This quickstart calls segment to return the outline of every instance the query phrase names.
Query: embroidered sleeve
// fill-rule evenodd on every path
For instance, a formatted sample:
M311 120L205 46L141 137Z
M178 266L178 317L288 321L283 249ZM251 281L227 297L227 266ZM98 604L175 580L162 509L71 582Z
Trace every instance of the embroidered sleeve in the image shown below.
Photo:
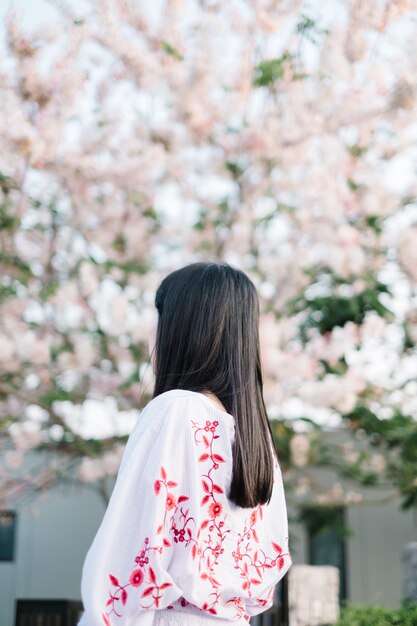
M259 548L255 553L253 562L256 570L261 573L258 591L245 600L246 614L251 617L264 612L273 605L276 586L293 564L288 543L288 523L286 503L281 469L275 457L274 461L275 469L273 495L269 505L262 505L258 510L260 515L265 519L265 523L260 527L258 522L258 532L262 537ZM267 550L263 547L267 545Z
M216 588L222 583L216 576L218 564L227 578L228 566L224 569L227 553L222 545L230 531L222 520L224 516L225 476L223 468L227 454L231 459L230 426L220 425L217 419L208 419L204 408L187 397L177 397L152 406L161 406L147 429L138 438L133 431L128 442L113 491L104 517L84 562L81 585L84 614L80 624L91 626L122 626L145 611L161 609L171 606L178 598L184 598L208 613L215 613Z

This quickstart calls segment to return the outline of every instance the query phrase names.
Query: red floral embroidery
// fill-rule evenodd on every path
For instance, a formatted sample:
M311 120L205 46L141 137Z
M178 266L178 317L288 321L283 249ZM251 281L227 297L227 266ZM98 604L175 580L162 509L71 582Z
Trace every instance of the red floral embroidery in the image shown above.
M245 523L244 529L242 534L238 534L237 548L232 554L235 561L234 569L239 569L241 578L243 578L242 589L249 592L249 597L252 597L252 592L251 585L258 585L262 583L264 569L271 568L275 566L281 571L284 566L285 561L284 556L290 556L289 551L283 552L282 548L276 543L272 541L271 543L273 550L278 553L274 558L267 556L261 548L255 546L253 542L247 542L243 550L241 546L245 539L251 540L253 538L254 542L259 543L259 539L255 527L259 519L263 519L263 507L266 505L259 505L258 508L252 511L249 517L249 526Z
M106 614L104 613L102 613L102 617L104 622L106 625L107 626L111 626L110 622Z
M176 605L180 605L183 607L190 605L191 603L188 602L185 598L181 596L174 604ZM170 609L174 609L174 605L169 605L165 608Z
M276 587L272 587L268 592L265 598L258 598L256 599L256 603L262 606L266 606L272 599L274 594L275 588Z
M155 497L165 497L165 509L163 521L156 529L156 536L162 535L160 545L149 546L149 537L145 537L140 551L134 559L135 565L129 577L129 582L122 586L116 576L109 574L109 579L115 590L109 592L109 598L106 603L106 607L111 607L110 611L102 614L104 626L111 626L109 616L113 613L120 618L120 604L125 607L128 596L127 587L137 588L145 586L139 598L146 600L139 605L145 609L159 607L165 591L173 583L158 581L154 570L149 563L152 553L161 553L172 545L168 535L170 531L175 543L182 543L185 549L191 544L191 556L193 560L198 559L198 573L202 580L207 580L213 591L207 597L211 599L202 605L201 610L216 615L217 611L216 606L221 595L217 571L220 564L219 560L224 552L223 543L231 529L227 527L228 514L223 513L223 505L220 499L226 500L223 488L215 482L215 472L226 460L212 449L214 441L220 437L216 432L219 422L206 420L204 427L191 419L191 424L194 431L194 441L197 447L204 446L204 451L198 458L198 462L205 465L205 472L200 475L203 496L200 502L200 507L206 507L207 513L193 537L192 524L196 524L195 519L189 513L189 508L184 508L183 503L189 500L189 496L182 494L177 496L175 489L179 485L173 480L169 480L165 468L161 465L159 478L154 478L153 489ZM276 566L281 570L290 551L285 553L277 543L272 542L274 557L268 556L256 545L259 541L255 526L263 516L263 507L259 506L256 510L251 511L248 522L246 519L243 533L238 535L235 550L231 553L235 561L234 568L240 570L244 595L252 596L252 587L261 584L264 570ZM241 597L236 596L227 602L236 608L236 616L249 620ZM173 604L177 606L186 606L191 603L182 597ZM165 532L167 517L171 512L168 534ZM268 597L258 600L265 605L272 597L269 593ZM172 604L166 608L173 608Z
M148 569L149 578L147 582L151 585L144 590L141 596L142 598L151 595L154 601L146 608L148 608L154 604L157 609L159 606L159 600L162 596L157 594L173 584L166 582L161 585L158 585L155 573L150 565Z
M245 607L243 602L243 598L237 596L225 602L225 606L229 604L231 604L235 607L236 611L235 615L236 619L242 617L243 617L247 620L250 620L250 616L245 613Z
M172 546L168 537L162 536L162 545L154 546L149 546L149 537L145 537L143 544L142 549L135 558L136 567L130 574L128 583L124 585L120 585L118 578L112 574L109 574L109 579L111 583L116 589L113 593L109 592L109 598L106 603L106 607L110 606L113 608L108 612L101 615L106 626L111 626L109 617L113 611L120 618L122 614L118 610L119 602L125 607L128 596L127 587L140 587L145 581L148 585L143 591L140 597L152 600L150 604L139 604L144 608L159 607L160 600L165 589L173 584L169 582L158 583L154 570L149 564L149 555L152 551L162 553L163 549ZM161 465L160 472L160 477L154 481L154 492L156 497L159 497L165 487L165 510L163 522L156 530L156 535L161 534L166 524L166 518L169 511L177 508L180 503L187 501L189 497L185 495L181 495L177 498L175 494L170 489L177 487L177 483L172 480L167 480L167 474L165 468ZM147 576L146 581L144 570L147 566ZM171 522L175 516L172 514ZM173 541L178 541L177 537Z
M211 422L207 420L204 427L191 420L191 424L194 429L194 441L198 447L202 442L206 450L197 460L201 463L208 463L209 467L206 473L201 474L201 484L205 494L200 503L201 508L207 505L208 517L202 521L197 532L198 543L192 546L192 557L199 556L198 569L201 579L209 582L214 591L207 597L212 597L211 603L203 603L202 610L213 614L217 614L216 606L219 600L221 593L217 590L221 585L217 578L216 570L219 565L219 556L225 552L222 545L226 537L232 530L226 527L227 514L221 519L223 507L216 494L224 494L223 488L215 482L212 472L218 469L225 460L222 456L213 451L213 442L220 437L216 432L218 420ZM201 430L211 434L207 435L203 434L199 439L198 434ZM206 530L204 540L202 530Z

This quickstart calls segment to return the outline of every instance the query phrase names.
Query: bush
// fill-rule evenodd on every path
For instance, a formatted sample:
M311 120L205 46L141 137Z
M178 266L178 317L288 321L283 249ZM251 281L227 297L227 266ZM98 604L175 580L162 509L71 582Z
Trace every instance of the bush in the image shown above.
M412 605L404 606L399 609L394 609L365 605L347 605L341 609L341 613L339 621L334 626L417 626L417 605Z

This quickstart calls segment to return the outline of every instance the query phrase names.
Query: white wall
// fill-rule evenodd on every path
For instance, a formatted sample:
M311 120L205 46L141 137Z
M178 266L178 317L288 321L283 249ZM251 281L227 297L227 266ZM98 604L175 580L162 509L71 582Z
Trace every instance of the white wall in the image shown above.
M67 484L62 484L49 491L48 499L36 501L37 515L31 515L29 506L16 510L17 516L17 530L15 554L16 562L0 562L0 626L14 626L15 616L15 599L80 599L80 586L81 570L85 555L92 541L105 510L104 502L99 495L84 487L72 487Z
M399 511L398 501L380 506L362 506L350 507L348 514L348 522L354 532L355 536L348 540L348 593L354 602L368 602L389 606L399 606L402 595L402 577L401 554L404 544L417 539L417 526L415 516L412 512Z

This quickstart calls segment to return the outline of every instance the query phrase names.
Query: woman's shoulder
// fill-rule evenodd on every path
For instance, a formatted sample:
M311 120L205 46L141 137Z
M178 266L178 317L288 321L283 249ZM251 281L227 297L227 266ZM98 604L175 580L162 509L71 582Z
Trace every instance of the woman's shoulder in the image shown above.
M212 400L202 393L185 389L175 388L164 392L152 398L145 407L147 408L158 409L162 407L173 406L180 406L178 407L188 406L193 408L197 408L200 413L223 415L232 419L232 416L218 407Z
M199 424L206 427L207 421L218 423L221 430L227 432L232 439L235 435L235 421L231 415L217 407L205 394L184 389L171 389L152 398L144 408L141 415L143 427L153 424L153 428L167 428L167 432L175 429L180 433L183 428L187 429Z
M207 407L203 405L197 394L184 389L171 389L151 398L141 412L141 417L143 421L148 421L155 423L168 419L173 423L175 420L175 416L184 416L184 414L196 411L200 414L207 411Z
M170 389L155 396L150 399L146 405L145 409L159 410L160 408L169 406L178 405L183 405L191 401L195 401L195 399L191 392L187 390L177 389Z

